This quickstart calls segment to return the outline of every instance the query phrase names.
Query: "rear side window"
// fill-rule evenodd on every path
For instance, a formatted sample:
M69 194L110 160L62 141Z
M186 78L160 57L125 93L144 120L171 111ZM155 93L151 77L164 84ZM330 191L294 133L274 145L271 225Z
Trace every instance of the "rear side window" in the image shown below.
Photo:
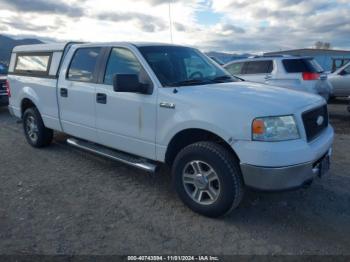
M286 59L282 61L284 67L287 73L301 73L305 72L318 73L322 72L324 70L318 64L315 60L311 59Z
M273 69L273 65L272 60L266 60L262 61L256 61L246 62L243 67L243 74L266 74L271 73Z
M237 63L233 63L227 66L226 69L227 71L233 75L237 75L241 74L242 68L244 63L243 62L239 62Z
M68 79L73 81L90 82L94 82L96 78L96 74L95 74L97 62L101 49L100 47L95 47L93 48L84 48L78 49L75 53L68 71Z
M20 73L28 75L48 75L50 64L52 53L41 53L33 54L27 53L29 54L17 54L17 57L15 67L15 71L16 73Z

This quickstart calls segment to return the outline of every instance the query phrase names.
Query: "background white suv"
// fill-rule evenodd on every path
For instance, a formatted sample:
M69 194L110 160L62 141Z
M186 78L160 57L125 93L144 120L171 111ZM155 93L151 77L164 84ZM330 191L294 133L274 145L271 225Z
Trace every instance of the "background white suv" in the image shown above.
M256 56L254 57L242 60L237 60L224 65L224 68L232 74L247 81L254 82L265 83L265 84L318 94L322 96L328 101L331 91L331 86L323 69L313 58L309 57L285 56Z

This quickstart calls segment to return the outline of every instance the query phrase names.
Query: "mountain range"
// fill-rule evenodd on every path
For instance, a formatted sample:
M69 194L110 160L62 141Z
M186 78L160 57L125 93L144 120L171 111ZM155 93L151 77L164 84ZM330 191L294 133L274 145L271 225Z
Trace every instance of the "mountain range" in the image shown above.
M19 39L17 40L10 37L4 35L0 35L0 63L7 65L9 64L11 53L13 48L18 45L22 45L37 44L43 43L43 42L37 39L32 38L24 39Z

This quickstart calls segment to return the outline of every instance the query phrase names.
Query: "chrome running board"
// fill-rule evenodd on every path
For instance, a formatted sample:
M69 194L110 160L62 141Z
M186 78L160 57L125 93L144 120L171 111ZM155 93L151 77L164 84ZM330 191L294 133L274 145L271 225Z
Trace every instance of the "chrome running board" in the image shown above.
M74 138L69 138L65 141L70 145L83 150L105 157L122 163L140 169L149 173L155 173L157 169L157 165L150 162L145 159L138 157L122 152L118 151L96 144L82 140Z

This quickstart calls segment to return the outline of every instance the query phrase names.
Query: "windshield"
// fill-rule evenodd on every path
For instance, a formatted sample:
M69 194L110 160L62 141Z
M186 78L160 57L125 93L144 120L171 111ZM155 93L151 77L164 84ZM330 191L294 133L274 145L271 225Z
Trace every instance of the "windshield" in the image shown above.
M232 76L196 49L186 47L170 46L147 46L138 48L156 75L163 86L172 87L191 85L203 85L213 83L218 83L239 81Z

